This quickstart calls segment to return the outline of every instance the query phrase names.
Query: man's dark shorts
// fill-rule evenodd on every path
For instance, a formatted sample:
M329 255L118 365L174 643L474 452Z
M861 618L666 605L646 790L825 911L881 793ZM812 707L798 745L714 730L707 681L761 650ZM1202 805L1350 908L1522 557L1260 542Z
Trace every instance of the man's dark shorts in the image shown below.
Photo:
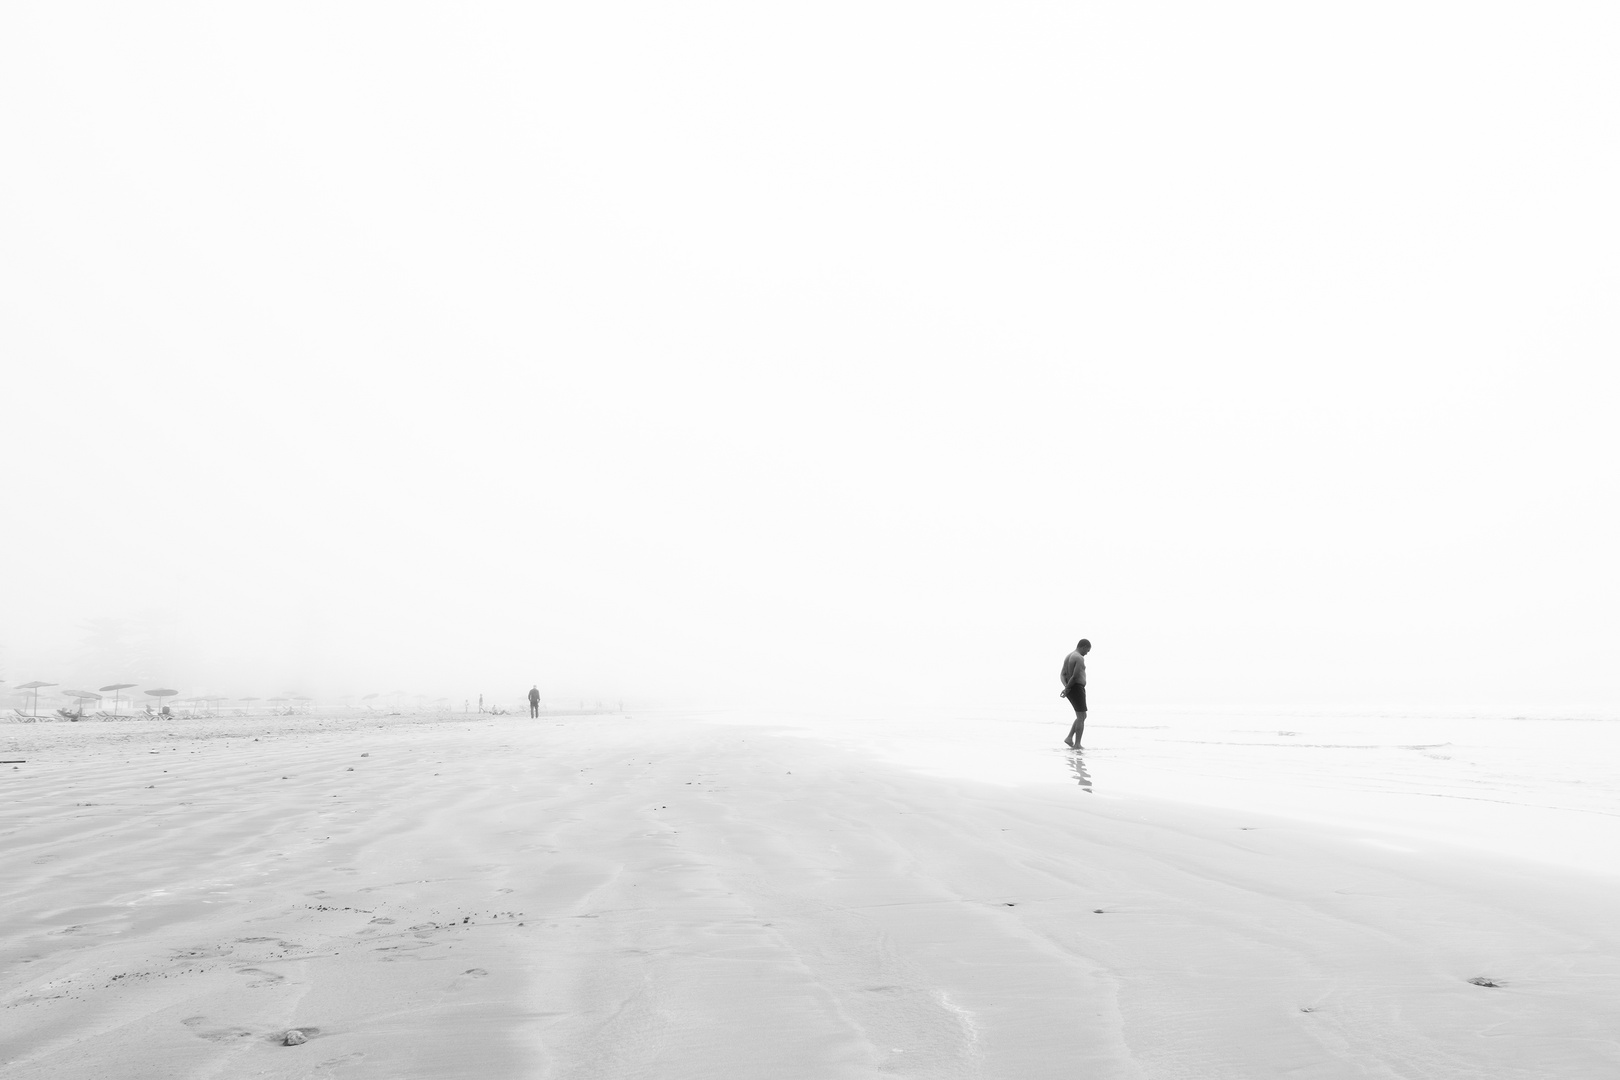
M1072 684L1064 691L1066 695L1077 712L1087 712L1086 689L1084 684Z

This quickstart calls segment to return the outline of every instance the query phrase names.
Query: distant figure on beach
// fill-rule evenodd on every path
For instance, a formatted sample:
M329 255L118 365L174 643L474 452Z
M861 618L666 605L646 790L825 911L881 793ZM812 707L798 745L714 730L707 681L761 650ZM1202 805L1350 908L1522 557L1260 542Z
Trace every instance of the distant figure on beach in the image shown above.
M539 714L539 710L540 696L536 685L532 687L528 694L528 698L531 718L537 718Z
M1075 718L1064 743L1075 749L1080 749L1087 714L1085 657L1091 649L1090 640L1081 638L1073 651L1066 656L1061 669L1060 677L1064 688L1061 695L1069 700L1075 712Z

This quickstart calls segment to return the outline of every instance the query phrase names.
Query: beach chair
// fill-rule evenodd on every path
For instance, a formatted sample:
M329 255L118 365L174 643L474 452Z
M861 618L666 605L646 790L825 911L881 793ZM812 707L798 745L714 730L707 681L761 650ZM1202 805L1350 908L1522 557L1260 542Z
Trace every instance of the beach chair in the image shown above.
M38 718L30 714L25 714L19 709L12 709L17 722L32 723L36 722Z

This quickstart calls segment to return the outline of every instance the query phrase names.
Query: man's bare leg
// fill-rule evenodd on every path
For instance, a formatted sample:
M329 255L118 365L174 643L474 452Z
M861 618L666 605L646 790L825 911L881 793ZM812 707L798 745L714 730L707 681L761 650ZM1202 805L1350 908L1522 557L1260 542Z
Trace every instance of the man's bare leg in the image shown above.
M1087 713L1081 712L1077 714L1064 743L1074 749L1080 749Z

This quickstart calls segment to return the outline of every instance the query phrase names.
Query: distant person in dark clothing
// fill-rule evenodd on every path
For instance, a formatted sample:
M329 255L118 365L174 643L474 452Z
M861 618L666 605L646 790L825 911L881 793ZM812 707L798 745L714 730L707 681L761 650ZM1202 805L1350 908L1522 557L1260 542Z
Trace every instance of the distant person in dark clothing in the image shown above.
M531 718L537 718L539 714L539 710L540 696L536 685L528 693L528 698Z
M1085 657L1092 647L1088 639L1081 639L1074 650L1064 659L1060 675L1064 688L1061 695L1069 700L1075 712L1075 718L1064 743L1075 749L1080 749L1087 714Z

